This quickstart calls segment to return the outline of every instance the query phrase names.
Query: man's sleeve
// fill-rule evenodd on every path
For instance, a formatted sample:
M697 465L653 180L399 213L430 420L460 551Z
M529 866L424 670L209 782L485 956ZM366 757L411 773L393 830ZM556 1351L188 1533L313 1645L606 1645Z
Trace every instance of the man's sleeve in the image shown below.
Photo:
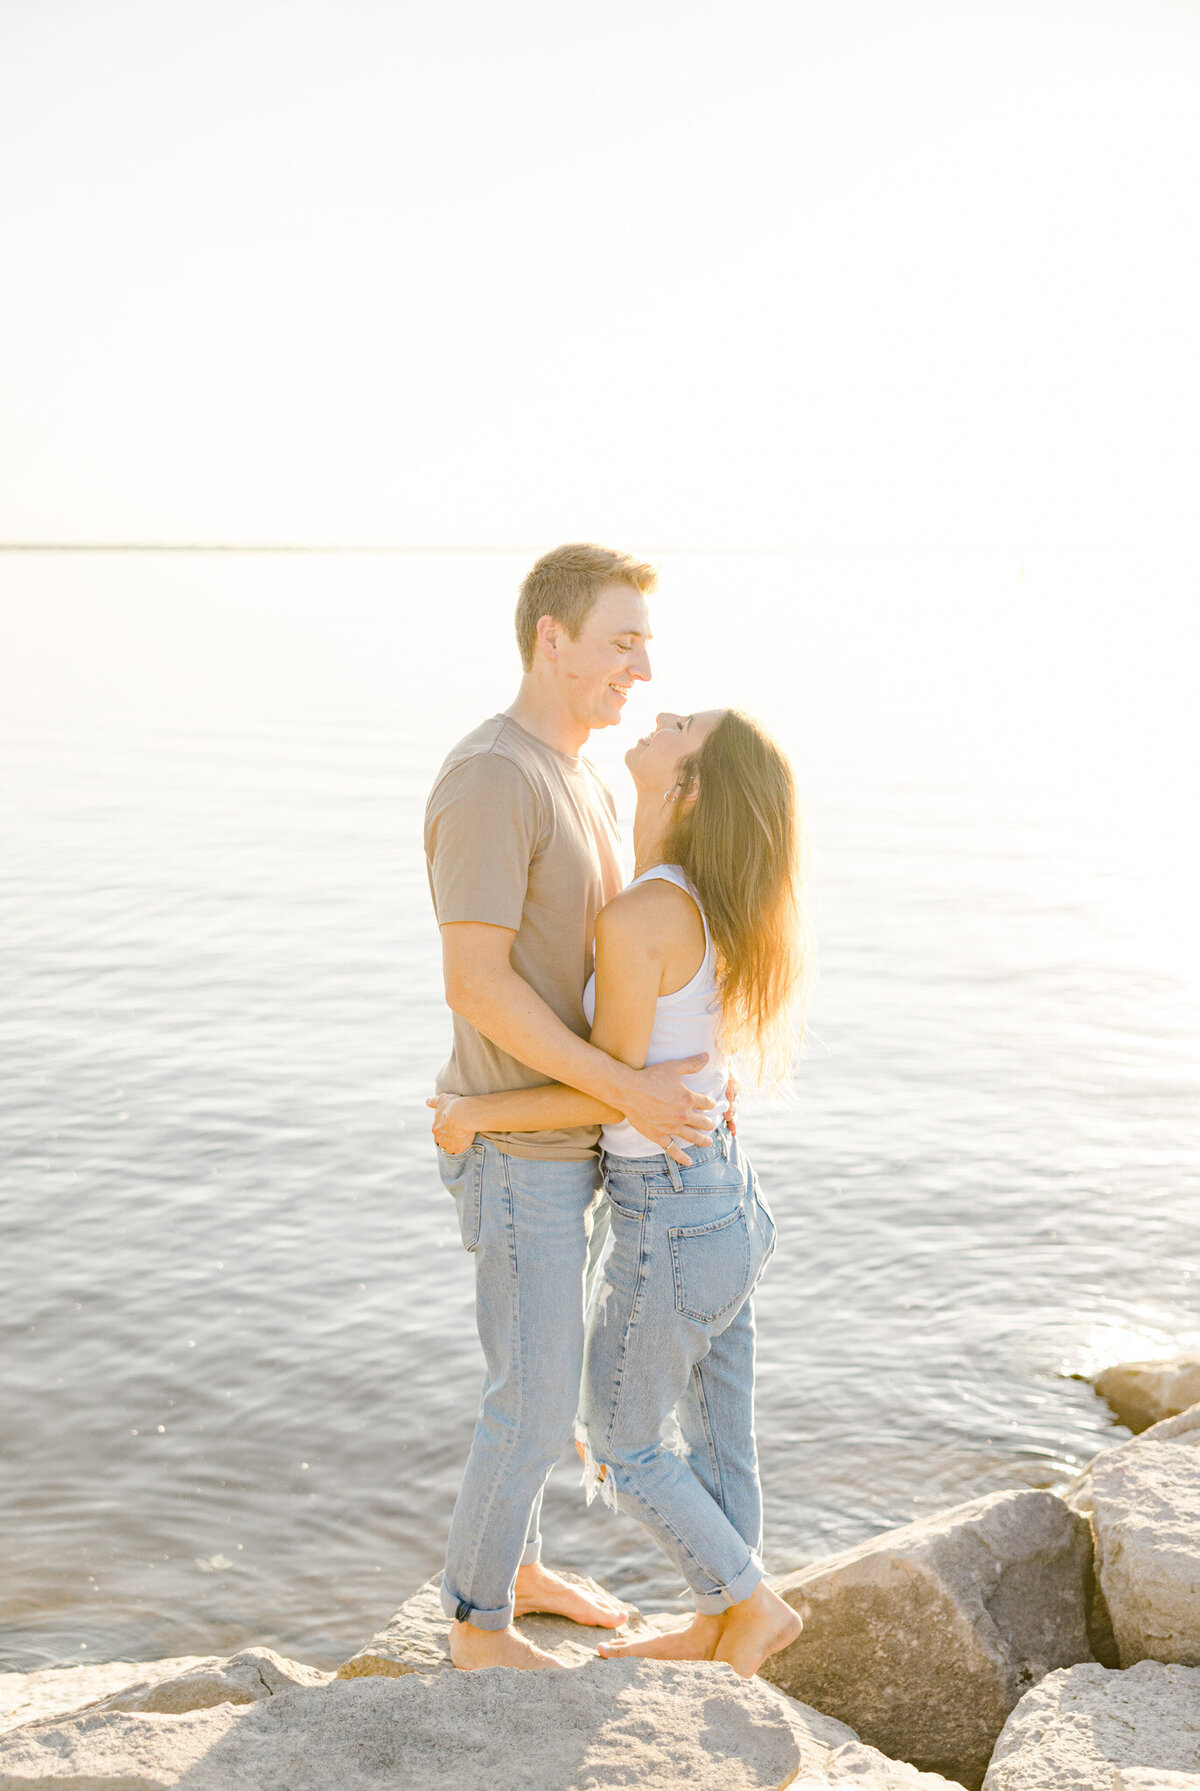
M437 923L473 922L520 929L531 860L539 844L540 818L536 793L513 761L491 753L477 753L449 770L436 783L426 811L425 847Z

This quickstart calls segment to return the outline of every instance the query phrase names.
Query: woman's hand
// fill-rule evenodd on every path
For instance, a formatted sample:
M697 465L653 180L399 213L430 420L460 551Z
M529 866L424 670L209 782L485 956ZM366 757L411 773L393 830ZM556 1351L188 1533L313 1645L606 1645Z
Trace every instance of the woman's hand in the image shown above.
M474 1140L477 1128L470 1113L470 1098L443 1092L425 1103L434 1111L432 1130L436 1144L449 1155L456 1155L469 1149Z

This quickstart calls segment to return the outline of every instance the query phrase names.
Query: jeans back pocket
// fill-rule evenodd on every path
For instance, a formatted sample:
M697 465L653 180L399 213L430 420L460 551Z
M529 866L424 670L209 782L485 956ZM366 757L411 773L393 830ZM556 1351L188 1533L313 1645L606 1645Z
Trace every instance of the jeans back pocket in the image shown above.
M483 1154L479 1144L473 1144L467 1151L450 1155L437 1146L439 1173L444 1186L455 1199L462 1241L466 1251L474 1252L478 1246L481 1229L482 1207L481 1197Z
M751 1249L745 1212L740 1206L735 1212L703 1225L670 1228L669 1233L674 1282L675 1308L681 1315L708 1325L740 1305L751 1285Z

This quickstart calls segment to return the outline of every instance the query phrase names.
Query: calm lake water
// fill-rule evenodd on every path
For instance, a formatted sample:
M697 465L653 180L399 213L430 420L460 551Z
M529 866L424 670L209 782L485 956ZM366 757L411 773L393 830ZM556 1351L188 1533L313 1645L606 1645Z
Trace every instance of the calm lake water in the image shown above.
M0 1667L270 1647L330 1667L356 1648L439 1563L481 1377L467 1258L436 1175L423 1102L448 1038L420 841L423 796L445 749L516 687L510 613L527 555L59 555L0 555L0 901L2 905ZM744 1106L741 1131L776 1207L782 1246L759 1295L761 1435L770 1568L783 1570L887 1527L1000 1487L1057 1485L1120 1432L1080 1375L1114 1359L1200 1343L1200 950L1195 923L1198 768L1194 570L1176 565L668 554L656 609L655 682L592 751L630 814L620 755L658 708L743 702L789 741L807 801L821 961L801 1075L788 1101ZM547 1501L548 1556L653 1607L674 1604L681 1589L634 1523L581 1501L573 1459L557 1469Z

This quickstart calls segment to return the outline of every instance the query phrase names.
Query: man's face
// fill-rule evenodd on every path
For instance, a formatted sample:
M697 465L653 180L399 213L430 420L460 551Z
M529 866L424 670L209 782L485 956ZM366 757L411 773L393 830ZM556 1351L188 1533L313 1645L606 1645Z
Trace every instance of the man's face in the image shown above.
M640 591L616 581L601 588L577 640L572 640L564 627L556 630L557 665L562 690L573 718L590 730L619 723L632 683L651 679L648 645L651 636L646 598Z

